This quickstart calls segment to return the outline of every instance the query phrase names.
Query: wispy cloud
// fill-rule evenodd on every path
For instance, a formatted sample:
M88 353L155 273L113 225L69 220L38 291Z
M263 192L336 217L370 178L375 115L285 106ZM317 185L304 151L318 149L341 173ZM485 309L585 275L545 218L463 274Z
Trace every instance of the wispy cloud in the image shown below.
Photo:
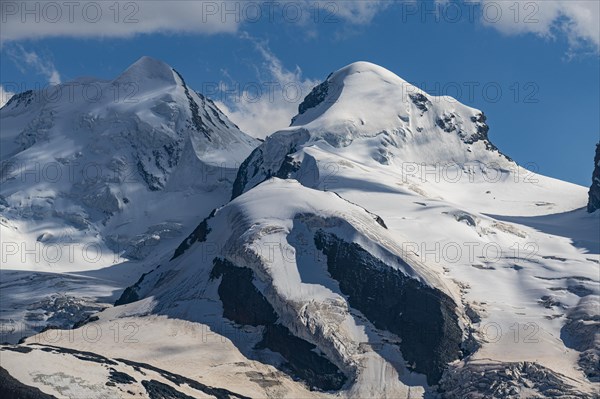
M1 1L2 15L2 33L0 43L29 39L37 39L54 37L93 38L130 38L137 35L158 33L165 34L204 34L237 33L241 26L261 21L269 23L278 22L300 24L305 21L318 19L320 24L335 21L343 22L353 25L362 25L370 23L375 15L391 4L392 0L283 0L276 2L270 0L253 2L237 1L174 0L170 1L110 1L46 2L35 0Z
M261 65L257 67L256 81L246 83L232 82L229 76L230 83L221 82L221 93L235 93L233 102L230 96L222 97L218 104L233 122L237 124L243 131L255 137L262 138L278 130L290 126L291 118L297 114L298 105L319 81L304 77L301 69L297 66L293 69L287 69L280 60L268 47L268 43L255 39L244 33L241 37L251 42L261 56L263 61Z
M34 51L28 51L23 48L23 46L17 44L8 48L7 52L15 64L24 74L31 70L35 73L44 76L47 80L48 84L56 85L61 83L61 77L52 60L41 56Z
M225 2L209 1L186 1L182 0L164 1L108 1L48 2L26 0L15 2L2 2L2 42L53 37L96 38L128 38L139 34L162 33L201 33L210 34L214 33L235 32L240 23L239 16L226 14Z
M342 19L353 24L362 25L370 24L375 16L394 3L394 1L386 0L373 0L369 1L361 0L349 0L345 1L335 1L337 12ZM324 1L321 1L321 3L328 3Z
M482 22L486 25L494 28L505 34L511 35L527 33L532 33L544 38L555 38L563 34L569 42L571 51L590 49L600 54L600 2L596 0L540 0L536 1L528 0L503 1L487 0L468 0L478 3L489 12L487 17L483 12Z

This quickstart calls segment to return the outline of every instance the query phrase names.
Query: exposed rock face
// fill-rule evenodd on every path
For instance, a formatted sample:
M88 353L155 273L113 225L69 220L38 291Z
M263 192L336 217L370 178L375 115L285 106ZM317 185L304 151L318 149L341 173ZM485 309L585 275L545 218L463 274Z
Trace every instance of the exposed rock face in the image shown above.
M38 389L33 387L30 387L13 378L4 368L0 367L0 396L5 399L56 399L55 396L46 394Z
M587 208L588 212L593 212L600 209L600 143L598 143L596 147L596 151L594 161L594 169L592 177L592 184L589 191L589 198Z
M140 298L137 293L140 285L143 281L147 273L143 273L139 280L135 284L131 286L126 288L121 295L116 301L114 305L117 306L123 305L134 302L139 300Z
M590 381L595 382L600 382L600 315L597 313L600 306L600 296L596 295L589 295L582 298L577 305L570 310L567 316L567 321L561 330L561 338L567 347L570 347L581 352L578 363Z
M200 223L187 239L182 242L175 251L175 252L172 258L173 260L185 252L190 246L196 242L205 242L206 238L210 231L210 228L208 228L208 220L214 216L216 210L213 210L209 216Z
M495 399L543 398L568 399L577 398L590 399L594 397L581 391L576 386L572 385L568 378L538 364L531 362L506 363L481 361L473 361L453 368L447 371L440 383L440 388L443 398L450 399L478 398Z
M148 364L121 358L109 358L93 352L77 350L58 346L30 343L26 345L12 346L0 345L0 354L4 351L35 355L45 351L45 356L54 355L58 359L76 359L76 363L87 376L104 375L108 371L104 387L97 385L93 386L95 397L109 398L118 397L136 397L134 390L138 392L140 398L161 399L192 399L200 397L207 397L219 399L251 399L247 396L242 395L224 388L211 386L179 374ZM80 391L75 393L68 388L74 387L83 382L72 374L72 370L58 371L47 370L53 374L35 373L34 382L42 381L43 386L53 392L57 392L59 397L91 397ZM45 393L36 387L25 385L10 375L4 368L0 367L0 397L4 399L52 399L56 397ZM63 379L68 379L69 386L65 389ZM192 396L181 392L180 387ZM91 387L84 384L83 389ZM94 374L100 368L100 374ZM126 371L117 371L118 368Z
M93 298L84 298L58 293L47 296L48 298L31 304L27 307L26 320L44 323L55 328L70 328L85 320L95 312L103 310L104 306L94 302Z
M324 81L313 89L305 98L303 102L299 105L298 110L298 114L301 115L305 113L309 109L313 108L317 106L324 101L327 97L329 89L329 84L328 80ZM292 119L292 125L295 121L296 117ZM331 76L331 73L328 78Z
M232 199L234 199L242 194L250 188L255 186L272 177L276 177L284 179L289 178L295 178L298 180L304 180L297 176L303 163L294 161L292 156L310 137L309 133L302 128L287 135L277 135L266 140L263 144L256 148L244 162L239 167L232 191ZM311 172L318 173L318 168L313 167Z
M457 305L445 294L408 277L371 255L357 244L345 242L333 235L320 232L315 235L315 244L327 257L328 272L339 282L341 291L349 298L349 305L362 312L377 328L389 331L400 337L402 341L400 345L403 357L410 364L414 364L414 370L427 376L428 383L433 384L438 382L447 364L462 356L461 347L462 333L455 310Z
M249 399L247 396L241 395L223 388L209 386L190 378L164 370L146 363L142 363L120 358L118 358L113 361L124 363L135 368L133 369L151 371L155 373L178 386L185 384L191 388L201 392L211 397L219 399ZM173 389L165 384L158 382L155 384L148 384L148 380L143 380L142 384L146 389L152 399L172 399L186 399L190 396L176 396L182 393L176 390L172 390L163 391L161 388L167 387ZM148 375L142 371L143 376ZM154 393L150 392L154 389Z
M262 149L256 148L251 154L241 165L238 171L232 190L232 195L231 199L234 199L243 193L246 185L249 179L253 177L258 173L260 165L263 159L262 154Z
M325 357L315 352L316 346L306 341L295 336L285 327L280 324L274 324L265 328L263 335L263 339L257 346L257 348L266 348L279 353L289 362L283 367L284 371L289 368L288 373L307 382L312 390L317 389L325 391L336 391L342 389L347 379L343 373L332 363Z
M263 158L261 156L261 151L255 150L245 162L241 166L238 172L232 191L232 200L243 193L248 177L255 177L260 170L260 162ZM272 177L277 177L283 179L292 178L296 172L300 169L300 163L295 161L291 155L296 150L293 147L285 156L281 163L276 170L269 169L264 175L259 183L267 180ZM246 172L250 169L254 169L254 173L252 176L248 176Z
M427 106L431 106L431 102L424 95L420 93L415 93L413 94L409 94L409 97L416 107L423 112L427 112L429 108Z
M181 392L175 389L170 386L155 380L145 380L141 382L148 394L150 399L193 399L192 397Z
M32 90L28 90L21 93L18 93L12 96L9 100L4 106L7 107L12 106L29 105L34 99L34 91Z
M291 334L288 328L280 324L276 324L278 317L274 309L252 282L254 277L251 269L235 266L231 262L216 258L214 262L214 267L211 273L211 279L221 278L218 290L219 296L223 304L223 316L241 325L264 326L263 339L257 344L257 349L269 349L282 355L286 360L283 369L295 377L301 379L307 383L311 389L315 388L326 391L341 389L347 379L344 375L332 362L315 352L316 346Z
M218 290L219 296L223 305L223 315L228 319L242 325L263 326L274 324L278 318L273 308L260 292L256 288L252 283L253 277L253 271L247 268L237 267L228 261L220 259L215 259L211 277L213 279L221 278Z

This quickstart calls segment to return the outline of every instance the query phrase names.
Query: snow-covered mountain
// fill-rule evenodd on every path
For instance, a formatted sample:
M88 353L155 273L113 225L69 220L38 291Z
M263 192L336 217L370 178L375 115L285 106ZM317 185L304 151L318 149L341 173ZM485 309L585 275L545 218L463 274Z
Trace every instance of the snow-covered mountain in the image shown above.
M482 112L463 105L451 98L430 96L382 67L360 61L333 73L306 98L289 128L272 134L241 166L234 187L234 198L272 177L292 178L313 189L330 191L380 216L403 248L413 253L433 270L439 271L460 293L464 312L472 315L474 333L481 348L459 363L454 364L446 375L447 390L456 384L464 388L453 393L459 397L474 393L481 378L468 385L466 375L494 373L495 362L514 365L526 360L579 380L575 385L587 385L585 374L594 381L597 374L593 361L568 349L576 348L565 327L570 310L584 303L598 303L600 222L598 214L585 214L586 188L540 175L522 168L495 147L488 136L490 130ZM578 322L592 323L591 335L600 338L599 324L594 322L589 310ZM595 348L593 359L598 359L598 344L588 344L585 350ZM529 332L534 339L523 338ZM479 392L486 397L493 392ZM499 331L498 338L489 332Z
M0 347L11 385L21 384L57 396L107 397L137 395L153 397L376 398L548 398L593 398L599 384L597 366L600 355L599 288L600 212L586 213L587 188L529 172L500 152L489 139L490 129L482 112L463 105L451 98L431 96L377 65L359 61L332 74L306 97L289 128L273 133L249 155L238 170L229 203L196 220L195 229L121 294L114 307L108 308L66 334L48 332L27 339L24 345ZM115 331L127 326L127 339L115 338ZM69 372L58 375L50 364L56 363ZM111 331L92 340L87 333Z
M488 138L489 129L484 112L465 106L453 98L431 96L382 67L366 62L356 62L328 76L327 80L313 90L299 107L299 114L293 118L290 128L275 133L248 158L242 166L234 187L234 197L272 176L296 178L305 185L320 189L336 189L341 186L366 185L363 180L379 182L383 174L396 180L393 187L405 188L418 194L459 204L476 202L478 210L497 214L530 215L564 211L584 206L583 187L538 175L521 167L499 151Z
M115 79L106 81L84 78L38 91L28 91L15 96L0 110L1 134L1 171L0 208L2 215L0 226L3 247L2 272L2 289L23 289L30 294L25 305L35 307L34 303L46 294L47 282L57 277L56 273L84 273L86 277L80 281L62 282L61 294L40 307L56 307L56 301L76 301L69 293L75 284L91 292L88 279L93 276L103 283L100 291L85 296L110 296L113 291L133 282L155 257L159 257L187 235L198 221L214 208L227 202L238 166L259 143L238 129L211 101L187 86L180 74L163 62L144 56ZM19 314L8 310L13 307L11 301L3 301L2 319L19 321ZM33 323L44 323L46 315L29 312L23 316ZM102 274L91 272L118 264L118 270ZM66 326L59 318L54 318L55 325Z
M344 200L334 193L309 189L292 180L280 180L275 178L240 197L211 215L176 251L172 262L162 265L125 292L119 304L151 296L154 302L153 313L206 323L212 328L221 322L221 314L235 325L262 327L246 338L262 347L282 354L285 365L309 385L324 390L339 390L348 379L353 380L356 395L379 396L396 386L397 375L382 386L379 378L372 379L390 366L385 359L402 364L402 353L414 370L426 375L429 382L438 382L446 363L461 357L468 351L467 333L462 330L464 315L456 310L459 296L435 273L410 254L403 252L378 216ZM399 373L412 378L403 365ZM432 334L424 339L420 333L426 329ZM322 355L316 356L310 348L315 346ZM282 206L281 198L295 198Z

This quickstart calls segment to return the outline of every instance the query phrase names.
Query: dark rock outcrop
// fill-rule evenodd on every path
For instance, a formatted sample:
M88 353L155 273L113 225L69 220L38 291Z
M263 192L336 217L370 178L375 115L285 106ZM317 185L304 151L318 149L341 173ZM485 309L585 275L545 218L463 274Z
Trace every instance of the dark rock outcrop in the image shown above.
M579 303L568 311L567 320L561 330L561 339L567 347L572 348L580 352L578 363L588 379L593 382L600 382L600 315L597 313L600 306L600 296L594 295L589 295L580 299Z
M575 381L571 381L566 377L536 363L530 362L516 362L510 363L487 361L480 360L454 367L446 372L439 385L443 398L448 399L480 398L493 399L518 399L526 397L541 398L570 399L574 398L591 399L592 396L578 390L575 385Z
M196 228L178 247L175 251L173 257L170 259L172 260L180 256L192 245L197 242L204 242L208 234L211 230L208 226L208 222L216 213L216 209L214 209L209 216L202 221Z
M589 192L588 197L588 201L587 210L591 213L599 209L600 209L600 143L598 143L596 147L596 151L594 161L594 169L592 177L592 183Z
M261 165L263 161L262 151L262 146L260 146L254 150L246 160L241 164L232 188L232 195L231 200L232 200L243 194L249 179L259 173Z
M0 396L4 399L56 399L56 397L43 392L37 388L28 386L22 383L10 375L4 368L0 367Z
M103 365L117 366L116 362L108 358L98 354L92 352L86 351L82 351L74 349L63 347L51 345L45 345L34 343L35 348L45 352L57 354L66 354L71 355L76 358L82 361L91 362Z
M467 144L473 144L481 140L485 145L487 150L490 151L497 152L503 157L510 161L512 159L506 155L499 150L490 140L488 135L489 131L489 127L487 123L487 118L483 112L471 117L471 121L476 124L477 133L472 135L468 138L461 138Z
M211 273L211 279L221 278L218 290L219 296L223 305L223 316L239 324L256 326L263 325L272 325L277 321L278 317L271 305L252 283L253 277L253 271L247 268L237 267L225 260L214 259L214 267Z
M109 385L124 384L131 384L137 382L136 379L125 373L121 372L118 371L113 368L110 368L109 381L105 384Z
M324 357L315 352L316 346L295 336L285 327L279 324L275 324L266 327L264 331L262 341L257 345L257 349L266 348L279 353L289 362L283 368L289 368L288 373L299 378L308 383L311 390L315 388L325 391L333 391L341 389L346 381L345 375L332 363Z
M176 73L182 82L185 94L189 102L190 110L192 114L191 126L193 126L198 133L202 133L209 141L212 141L210 130L205 124L200 115L199 106L194 99L181 74L173 69L174 73Z
M263 182L273 177L284 179L291 178L293 174L300 169L301 164L295 161L291 155L297 151L296 144L291 141L286 149L286 155L282 158L277 166L273 165L277 169L264 168L264 152L269 150L261 146L255 149L247 159L241 164L232 188L232 200L243 194L245 190L249 189L248 184L249 180L254 178L258 175L262 175L262 180L258 183Z
M162 377L178 386L187 385L191 388L209 395L218 399L250 399L249 397L230 391L226 389L208 386L190 378L164 370L154 366L145 363L137 362L126 359L116 358L115 360L128 365L139 371L143 369L152 371L159 374ZM179 398L176 396L163 396L166 398ZM142 381L142 383L146 388L148 390L147 384L143 384L147 381ZM155 396L152 398L163 398L160 396Z
M11 107L17 107L21 105L26 106L32 103L36 98L36 93L32 90L29 90L13 95L4 106L8 108Z
M229 261L217 258L214 262L214 267L211 273L211 279L221 278L218 291L224 309L223 316L241 325L264 326L262 341L257 344L256 349L267 349L280 354L287 362L281 367L283 371L305 382L311 389L315 388L324 391L340 390L346 382L346 376L332 363L325 357L315 351L316 346L292 334L287 327L277 323L278 317L273 307L253 284L253 273L250 269L236 266Z
M140 298L138 294L138 291L144 279L150 272L148 272L141 275L141 276L135 284L131 286L126 288L121 295L115 302L114 306L118 306L127 304L135 302L139 300Z
M357 244L346 242L333 235L319 231L315 236L316 247L326 255L328 270L332 277L339 282L340 290L347 296L350 305L361 312L379 329L386 330L395 334L401 338L400 349L405 360L414 366L415 371L426 375L429 384L437 384L447 364L462 357L461 345L463 336L456 313L456 305L450 297L438 290L429 287L393 268L373 256Z
M410 99L420 111L424 112L423 113L428 111L429 107L431 104L427 97L420 93L415 93L413 94L409 94Z
M324 101L327 97L329 90L329 83L328 79L331 77L331 73L326 80L317 86L304 98L303 102L299 105L298 110L298 114L301 115L305 113L308 110L316 107ZM297 117L292 118L292 125L293 125Z
M143 380L142 384L146 390L150 399L194 399L194 398L179 391L166 384L160 382L155 380Z

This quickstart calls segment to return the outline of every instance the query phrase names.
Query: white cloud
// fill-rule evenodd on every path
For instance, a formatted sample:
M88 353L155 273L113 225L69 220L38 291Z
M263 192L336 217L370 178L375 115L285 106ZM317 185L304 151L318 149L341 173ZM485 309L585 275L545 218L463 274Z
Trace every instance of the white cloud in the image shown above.
M15 45L8 50L8 54L16 65L20 69L22 73L27 73L27 69L32 69L36 73L44 76L47 80L48 84L53 85L61 84L61 77L51 60L42 57L33 51L27 51L20 45Z
M298 113L298 105L319 81L304 77L299 66L292 70L286 69L278 58L271 52L266 43L258 41L245 34L241 36L252 42L263 59L263 64L257 68L257 81L241 84L237 82L228 84L222 82L222 93L237 93L233 96L224 96L216 103L241 130L255 137L262 138L278 130L290 126L291 118ZM231 97L233 97L235 101L231 101Z
M6 91L2 85L0 85L0 108L4 106L10 99L15 93L9 92L11 91Z
M259 21L271 21L274 15L278 21L291 22L298 8L303 18L315 18L314 10L319 9L319 22L329 17L352 24L368 24L376 14L390 4L390 0L345 0L333 1L293 0L249 2L241 1L187 0L159 1L132 1L128 0L110 1L48 2L34 0L10 1L2 0L0 4L2 17L2 35L0 42L56 37L95 38L128 38L139 34L162 33L192 33L201 34L236 33L241 24ZM287 3L296 3L291 7L285 8Z
M552 38L559 34L566 35L572 50L592 47L596 52L600 52L600 2L596 0L545 0L541 1L523 0L507 1L487 0L469 0L482 4L482 19L484 23L506 34L515 34L532 33L545 38ZM496 10L500 10L500 15Z
M339 9L339 15L345 20L351 23L364 25L365 24L369 24L375 16L393 3L394 2L389 1L373 0L369 1L359 0L353 1L340 1L336 2L337 6Z
M356 25L366 25L372 22L373 18L380 12L384 10L391 5L399 1L389 0L340 0L336 1L324 0L287 0L286 3L291 3L302 4L304 11L303 15L315 21L326 23L341 21ZM402 1L415 1L413 0L399 0Z
M218 1L89 1L67 2L48 2L28 0L22 1L7 1L1 0L0 5L2 9L2 42L51 37L101 38L118 37L131 37L137 34L152 33L214 33L233 32L237 30L239 15L227 15L224 6L226 2Z

